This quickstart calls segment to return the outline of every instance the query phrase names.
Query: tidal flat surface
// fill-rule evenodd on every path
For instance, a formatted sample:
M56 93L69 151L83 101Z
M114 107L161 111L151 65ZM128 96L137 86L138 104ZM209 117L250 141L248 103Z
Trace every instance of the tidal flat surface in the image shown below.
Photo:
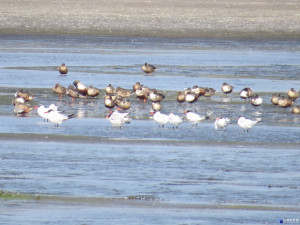
M161 224L246 224L279 223L280 219L299 219L299 181L300 117L289 110L276 107L269 101L273 93L285 94L291 88L300 89L299 69L300 65L300 42L295 41L243 40L226 41L222 40L187 39L83 37L55 36L2 36L0 44L1 74L0 105L0 160L0 190L43 196L56 196L49 200L1 199L0 221L7 224ZM162 102L162 113L172 112L183 116L186 109L192 109L202 115L211 112L211 117L194 127L185 122L175 130L170 124L160 129L150 116L151 102L141 103L134 95L130 97L132 122L121 129L112 127L105 117L109 111L103 105L104 88L109 84L129 89L138 81L151 88L162 90L166 97ZM35 110L24 117L15 116L11 102L15 92L20 89L30 90L35 97L29 104L33 105L54 103L67 114L75 113L76 117L57 127L39 117ZM90 99L76 99L73 103L67 95L61 99L50 90L57 82L67 87L75 80L80 80L87 85L92 85L101 89L100 96ZM214 88L218 92L209 99L202 97L193 104L180 104L175 100L177 92L194 85ZM239 97L239 91L248 86L263 98L263 104L257 108ZM252 119L261 119L260 123L245 133L237 124L237 118L242 115ZM228 116L232 121L224 132L214 130L215 117ZM152 76L145 76L140 68L147 61L159 68ZM219 88L225 81L234 86L234 92L226 97ZM68 76L60 76L55 67L65 62L69 69ZM293 105L300 105L298 98ZM108 199L105 203L96 199ZM49 212L54 216L49 219Z

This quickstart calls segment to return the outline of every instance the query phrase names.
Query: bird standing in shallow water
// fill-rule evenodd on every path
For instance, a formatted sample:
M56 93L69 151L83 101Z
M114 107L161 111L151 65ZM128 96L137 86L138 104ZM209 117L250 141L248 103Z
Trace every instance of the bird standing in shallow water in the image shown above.
M221 131L225 130L229 123L230 123L230 119L228 118L227 118L220 117L216 118L216 120L214 124L215 129L219 131Z
M159 125L159 127L164 127L164 125L165 125L169 122L169 118L168 115L160 113L158 110L157 112L155 112L153 117L154 121L158 123Z
M260 120L254 120L246 119L246 118L242 116L240 117L239 117L238 121L238 125L246 131L248 132L249 128L250 129L259 122L262 120L258 119Z
M227 95L233 91L233 86L230 85L226 83L223 83L223 85L221 87L222 92L226 94Z
M51 109L47 112L48 114L48 120L52 123L56 125L54 126L58 127L60 124L66 120L70 119L75 117L75 114L67 115L63 114L60 112L56 110Z
M66 65L63 63L61 66L57 67L57 69L61 75L66 75L68 73L68 69Z
M158 69L154 66L150 64L149 64L146 62L141 68L147 75L152 75L150 74Z
M183 123L183 119L179 116L177 115L173 115L175 114L171 113L168 115L169 119L169 123L173 125L173 128L178 128L179 125Z

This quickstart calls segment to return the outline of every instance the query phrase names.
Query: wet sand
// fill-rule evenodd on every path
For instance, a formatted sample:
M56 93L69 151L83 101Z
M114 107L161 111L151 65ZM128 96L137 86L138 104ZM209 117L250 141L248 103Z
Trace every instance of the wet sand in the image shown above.
M173 0L163 1L156 0L150 1L129 0L121 1L111 0L91 1L69 0L59 1L55 0L49 1L45 4L32 0L18 0L14 1L2 0L0 11L0 34L22 35L26 34L35 35L39 34L48 35L89 35L112 36L188 37L207 38L261 38L287 40L300 40L300 16L299 11L300 3L296 0L272 0L268 1L264 0L252 1L243 0L213 1L206 0L194 1L190 0L186 1Z

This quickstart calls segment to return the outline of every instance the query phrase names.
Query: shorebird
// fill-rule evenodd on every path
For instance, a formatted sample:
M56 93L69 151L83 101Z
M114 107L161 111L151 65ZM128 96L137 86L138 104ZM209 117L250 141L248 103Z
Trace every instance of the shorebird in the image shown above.
M250 102L253 106L257 106L256 107L261 105L263 101L262 98L257 95L254 97L252 97L250 98Z
M155 122L159 124L159 127L164 127L164 125L166 125L169 121L169 119L168 115L160 113L161 112L157 111L155 113L154 111L154 115L153 118Z
M240 117L239 117L238 121L238 125L246 131L248 132L249 128L250 129L259 122L262 120L258 119L260 120L254 120L246 119L246 118L242 116Z
M214 124L215 129L219 131L225 130L229 123L230 123L230 119L229 118L217 117Z
M67 120L75 117L75 114L66 115L61 113L61 112L51 109L47 112L44 112L47 114L48 112L48 119L51 123L55 124L56 128L57 127L63 122Z
M183 113L185 113L186 117L187 120L192 123L192 126L197 126L197 124L206 119L208 118L206 116L202 116L190 110L187 110Z
M177 115L173 115L175 114L171 113L168 115L169 119L169 123L173 125L173 128L178 128L179 125L183 123L183 121L182 117L181 117Z
M150 64L149 64L146 62L141 68L147 75L152 75L150 74L158 69L154 66Z
M50 104L49 107L45 107L44 105L35 106L34 108L37 108L37 111L38 115L44 119L44 121L48 121L49 112L48 114L48 112L49 110L58 111L58 107L56 105L52 104Z
M66 75L68 73L68 69L66 65L63 63L61 66L57 67L57 69L61 75Z
M230 85L225 82L224 82L221 87L222 92L226 94L227 95L233 91L233 86Z
M121 113L117 111L119 110L117 110L113 111L108 117L109 117L109 120L113 127L119 127L121 128L125 123L129 123L131 122L130 113L132 112L125 113Z

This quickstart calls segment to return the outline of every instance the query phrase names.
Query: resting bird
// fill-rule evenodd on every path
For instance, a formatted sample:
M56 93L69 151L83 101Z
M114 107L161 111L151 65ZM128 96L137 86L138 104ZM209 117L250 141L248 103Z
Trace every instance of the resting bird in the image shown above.
M254 120L246 119L246 118L242 116L240 117L239 117L238 121L238 125L246 131L248 132L249 128L250 129L259 122L262 120L258 119L260 120Z
M129 123L131 122L131 118L128 116L130 116L130 112L126 113L119 113L118 110L115 110L115 111L111 113L108 117L109 117L109 120L112 125L112 126L116 127L120 127L121 128L125 123Z
M57 69L61 75L66 75L68 73L68 69L66 65L63 63L61 66L57 67Z
M169 118L168 115L160 113L158 110L156 113L155 111L153 118L155 122L159 124L159 127L164 127L164 125L165 125L169 122Z
M152 75L150 74L158 69L154 66L150 64L149 64L146 62L141 68L147 75Z
M202 116L198 114L191 111L192 110L188 110L184 112L186 116L186 119L193 124L191 125L193 126L197 126L197 124L203 120L207 119L207 117L206 116Z
M230 123L230 119L228 118L219 117L217 118L216 119L216 120L214 124L215 129L219 131L225 130L229 123Z
M179 125L183 123L183 120L180 116L176 115L172 114L174 113L170 113L168 117L169 117L169 123L173 125L173 128L178 128Z
M75 117L75 114L66 115L61 113L61 112L51 109L47 112L48 114L48 119L51 123L55 124L56 128L57 127L64 122L64 121Z

